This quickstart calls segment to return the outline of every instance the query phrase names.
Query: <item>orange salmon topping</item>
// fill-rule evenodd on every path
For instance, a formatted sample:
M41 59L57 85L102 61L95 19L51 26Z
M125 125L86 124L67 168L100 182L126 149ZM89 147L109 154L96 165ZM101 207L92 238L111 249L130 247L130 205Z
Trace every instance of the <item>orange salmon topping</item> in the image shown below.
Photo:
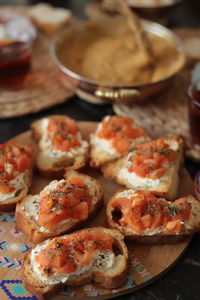
M89 211L91 204L91 197L88 190L87 186L81 178L71 178L70 181L62 183L57 185L55 189L47 193L41 195L39 205L40 209L38 215L39 217L38 224L47 228L50 229L54 228L57 224L63 220L70 218L80 220L86 219L88 217Z
M138 176L143 177L150 178L155 180L158 179L163 176L165 172L167 167L173 162L175 161L177 156L177 152L175 150L171 149L169 145L163 140L165 139L159 139L154 141L153 141L142 144L137 145L135 150L136 156L135 154L132 158L132 164L128 171L136 173Z
M49 122L47 129L49 134L49 136L55 149L66 152L73 148L80 146L81 144L77 136L78 130L77 124L73 119L67 120L63 117L58 118L60 119L50 119Z
M136 234L141 234L144 230L149 229L153 230L157 228L164 227L167 231L178 234L182 232L183 227L183 223L189 220L190 216L191 208L191 204L184 198L179 199L169 204L166 200L156 198L151 192L145 191L137 191L136 194L129 198L124 197L118 198L112 203L112 207L118 209L122 212L122 216L119 221L120 225L128 227L136 232Z
M91 263L94 256L97 251L110 250L112 251L113 240L114 241L112 236L106 233L102 232L86 232L82 231L70 235L66 238L56 238L52 240L46 248L41 251L37 258L38 263L40 264L40 268L48 275L50 275L54 272L61 274L66 274L74 272L77 268L78 265L88 265Z
M134 123L132 119L124 117L115 116L108 120L104 120L102 123L102 129L99 131L98 136L100 138L108 139L112 141L112 144L115 149L121 154L126 154L128 151L130 147L131 141L140 137L144 135L144 131L140 128L133 128L133 123Z
M30 167L31 163L32 150L29 146L25 145L18 144L14 142L8 142L0 145L0 193L1 193L5 194L10 193L16 189L11 184L10 186L10 181L14 180L19 173L23 173L24 172Z

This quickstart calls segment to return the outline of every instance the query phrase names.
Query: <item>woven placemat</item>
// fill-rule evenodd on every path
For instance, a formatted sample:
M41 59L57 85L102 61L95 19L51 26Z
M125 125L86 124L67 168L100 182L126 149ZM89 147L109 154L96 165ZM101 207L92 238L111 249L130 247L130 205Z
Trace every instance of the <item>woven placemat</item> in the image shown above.
M34 113L65 101L74 95L74 92L71 90L66 88L60 81L59 76L59 72L57 67L54 63L51 58L49 49L50 41L49 37L39 32L37 39L34 44L33 49L32 59L31 61L32 65L32 69L30 74L23 87L15 89L0 89L0 118L5 118L26 115L24 114ZM10 10L22 13L27 9L21 8L10 8Z
M131 117L151 135L156 138L159 137L172 136L178 134L182 134L185 138L188 146L187 155L192 158L200 161L200 146L192 144L190 140L188 118L188 99L187 92L190 82L191 72L194 66L195 59L188 56L188 62L183 71L179 75L174 78L174 83L164 91L146 102L139 105L127 105L115 103L112 107L117 114ZM194 44L194 38L200 43L200 30L180 29L174 30L188 47L191 41L191 48ZM199 61L200 59L200 51L199 53Z

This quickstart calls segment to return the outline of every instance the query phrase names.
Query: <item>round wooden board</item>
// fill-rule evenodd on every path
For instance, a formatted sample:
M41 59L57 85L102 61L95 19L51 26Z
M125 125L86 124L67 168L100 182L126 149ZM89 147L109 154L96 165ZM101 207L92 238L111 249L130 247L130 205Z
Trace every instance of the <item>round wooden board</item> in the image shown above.
M92 299L106 299L129 293L139 289L160 277L171 267L174 265L184 252L188 246L191 240L189 237L186 241L178 244L168 245L144 246L135 245L130 243L127 244L130 256L130 268L126 283L122 288L115 290L106 290L100 289L91 285L87 285L83 287L75 288L71 289L67 288L53 299L71 299L76 295L76 299L86 299L88 295ZM121 187L110 180L104 178L100 172L88 169L86 173L96 178L101 184L103 187L105 204L112 194L117 190L121 188ZM181 173L181 182L179 190L179 197L190 193L192 193L192 182L185 168ZM41 190L49 181L34 174L32 185L29 193L35 194L41 191ZM79 122L79 126L82 133L85 138L88 139L90 133L94 131L98 123L90 122ZM88 226L105 225L105 206L94 219L90 222ZM14 138L16 141L30 145L35 149L35 146L31 139L30 132L26 132ZM4 275L0 269L0 278L16 278L20 280L20 272L14 269L12 270L8 269ZM17 242L25 245L32 246L23 235L22 235L17 238ZM4 238L8 240L12 243L16 243L16 239L5 234ZM17 258L23 259L23 254L19 253ZM6 250L5 253L0 255L10 255ZM12 271L11 275L8 274Z
M0 118L6 118L25 115L31 113L35 113L39 111L61 103L65 101L74 95L73 91L65 87L60 80L59 70L53 61L50 54L50 37L38 31L38 35L34 43L33 47L31 65L31 71L22 87L10 89L1 89L0 98ZM7 10L18 12L22 14L26 14L26 7L15 8L17 7L6 7Z

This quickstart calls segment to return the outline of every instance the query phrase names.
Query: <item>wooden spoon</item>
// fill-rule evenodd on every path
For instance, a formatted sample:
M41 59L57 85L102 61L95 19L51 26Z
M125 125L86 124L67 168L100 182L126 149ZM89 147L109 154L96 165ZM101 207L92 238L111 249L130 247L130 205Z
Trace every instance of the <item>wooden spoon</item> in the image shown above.
M129 26L133 33L136 38L136 41L141 50L144 52L148 62L152 64L154 60L153 52L150 44L145 32L142 27L139 17L137 17L136 13L135 15L129 7L126 0L119 0L119 2L121 6L121 13L122 13L127 17L128 23Z

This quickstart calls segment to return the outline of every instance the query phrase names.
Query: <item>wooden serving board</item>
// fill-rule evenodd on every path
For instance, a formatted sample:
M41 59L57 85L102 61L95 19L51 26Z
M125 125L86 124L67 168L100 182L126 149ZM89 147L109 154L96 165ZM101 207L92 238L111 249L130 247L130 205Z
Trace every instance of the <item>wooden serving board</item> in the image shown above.
M126 284L119 289L113 290L106 290L98 288L90 284L77 288L64 288L57 297L53 298L59 300L70 299L77 295L76 299L106 299L132 292L139 289L160 277L171 267L175 264L187 248L192 238L188 238L185 242L171 245L141 246L127 243L130 259L130 266ZM34 245L29 243L23 234L15 230L14 216L14 212L8 214L0 213L0 233L1 237L0 246L0 299L5 300L10 299L37 300L37 296L31 295L25 290L22 284L20 270L24 254ZM122 188L110 180L104 178L100 172L88 169L86 173L98 179L104 189L104 199L106 203L116 190ZM181 182L179 190L179 196L187 195L192 193L192 182L186 170L181 171ZM41 191L42 188L50 182L34 173L30 193L35 194ZM79 126L85 138L88 139L90 133L95 130L97 123L91 122L79 122ZM99 213L87 226L92 226L101 225L106 226L105 219L105 207ZM26 132L14 138L16 141L30 145L35 148L30 136L30 132Z

